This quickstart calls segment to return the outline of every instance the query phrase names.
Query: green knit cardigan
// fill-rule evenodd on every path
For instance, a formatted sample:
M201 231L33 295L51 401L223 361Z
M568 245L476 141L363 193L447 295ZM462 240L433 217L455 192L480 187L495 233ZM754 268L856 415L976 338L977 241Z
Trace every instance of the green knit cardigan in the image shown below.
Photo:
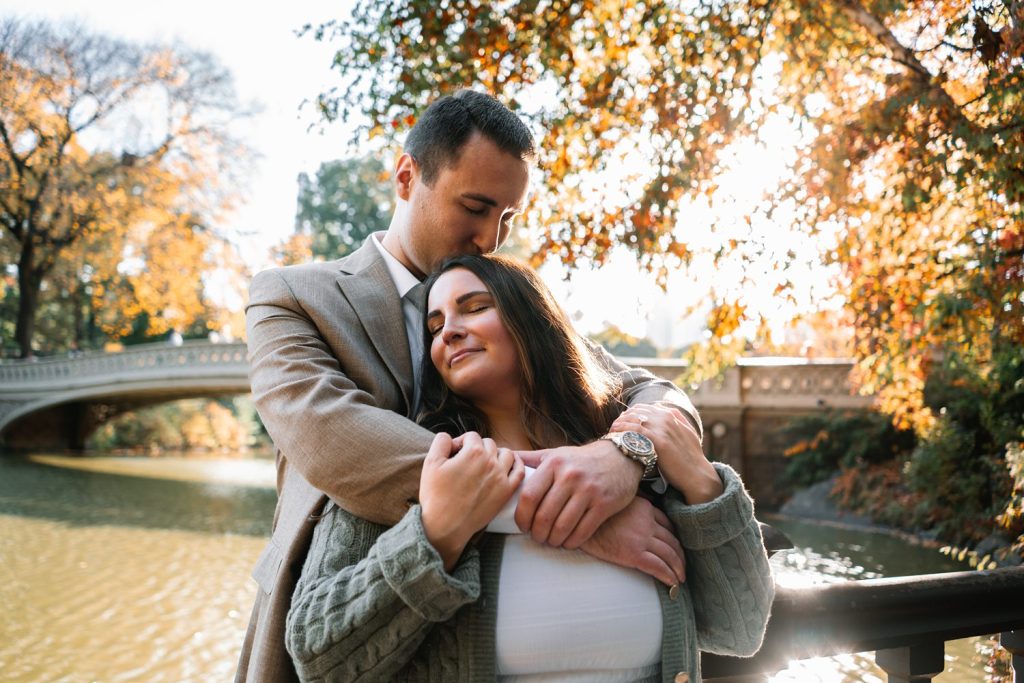
M484 534L476 545L468 547L451 573L445 572L441 558L424 536L419 506L413 506L399 523L390 528L363 520L329 503L317 527L286 621L286 645L302 681L494 681L497 677L495 657L495 617L504 535ZM753 655L761 645L774 594L774 584L751 501L738 475L726 465L714 463L726 490L712 502L689 506L672 489L663 497L663 506L686 553L687 578L674 600L658 581L663 623L662 658L659 681L672 681L685 672L692 683L700 682L699 650L741 656Z

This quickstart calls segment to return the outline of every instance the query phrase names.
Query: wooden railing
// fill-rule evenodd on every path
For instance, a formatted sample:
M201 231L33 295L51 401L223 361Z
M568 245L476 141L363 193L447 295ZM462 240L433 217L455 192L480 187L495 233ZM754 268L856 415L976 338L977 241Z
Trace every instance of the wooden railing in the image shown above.
M856 652L875 651L877 665L888 674L889 683L927 682L944 670L944 643L952 639L1000 633L1002 646L1011 652L1016 682L1024 681L1024 567L856 581L801 588L779 588L763 646L754 658L744 659L705 654L702 658L703 677L710 683L750 683L766 681L771 674L786 668L791 660Z

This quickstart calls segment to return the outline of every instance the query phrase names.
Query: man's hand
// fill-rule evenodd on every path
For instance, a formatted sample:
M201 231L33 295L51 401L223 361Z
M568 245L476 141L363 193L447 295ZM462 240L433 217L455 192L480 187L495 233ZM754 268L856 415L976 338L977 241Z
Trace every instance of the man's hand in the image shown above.
M685 559L684 552L673 531L670 521L664 513L644 498L636 497L626 508L606 521L589 540L581 546L582 550L593 557L622 567L637 569L670 587L685 580Z
M627 458L609 441L599 440L590 444L535 451L520 451L519 455L526 465L538 468L533 476L524 484L515 516L517 526L539 543L557 547L578 548L609 518L625 508L635 497L642 473L640 465Z

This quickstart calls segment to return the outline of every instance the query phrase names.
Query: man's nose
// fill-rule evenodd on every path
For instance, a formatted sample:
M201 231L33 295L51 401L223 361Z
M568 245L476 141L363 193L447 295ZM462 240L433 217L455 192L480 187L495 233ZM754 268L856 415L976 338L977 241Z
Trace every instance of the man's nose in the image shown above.
M480 254L488 254L497 250L499 237L501 230L501 219L500 218L492 224L490 222L480 230L474 238L473 242Z

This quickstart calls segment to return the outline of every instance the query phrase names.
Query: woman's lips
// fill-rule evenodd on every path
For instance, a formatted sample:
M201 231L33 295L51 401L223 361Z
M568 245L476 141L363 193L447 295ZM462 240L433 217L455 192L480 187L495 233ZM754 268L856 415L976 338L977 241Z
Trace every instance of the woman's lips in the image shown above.
M468 348L459 350L450 357L448 365L451 367L457 362L468 356L469 354L477 352L481 350L477 348Z

